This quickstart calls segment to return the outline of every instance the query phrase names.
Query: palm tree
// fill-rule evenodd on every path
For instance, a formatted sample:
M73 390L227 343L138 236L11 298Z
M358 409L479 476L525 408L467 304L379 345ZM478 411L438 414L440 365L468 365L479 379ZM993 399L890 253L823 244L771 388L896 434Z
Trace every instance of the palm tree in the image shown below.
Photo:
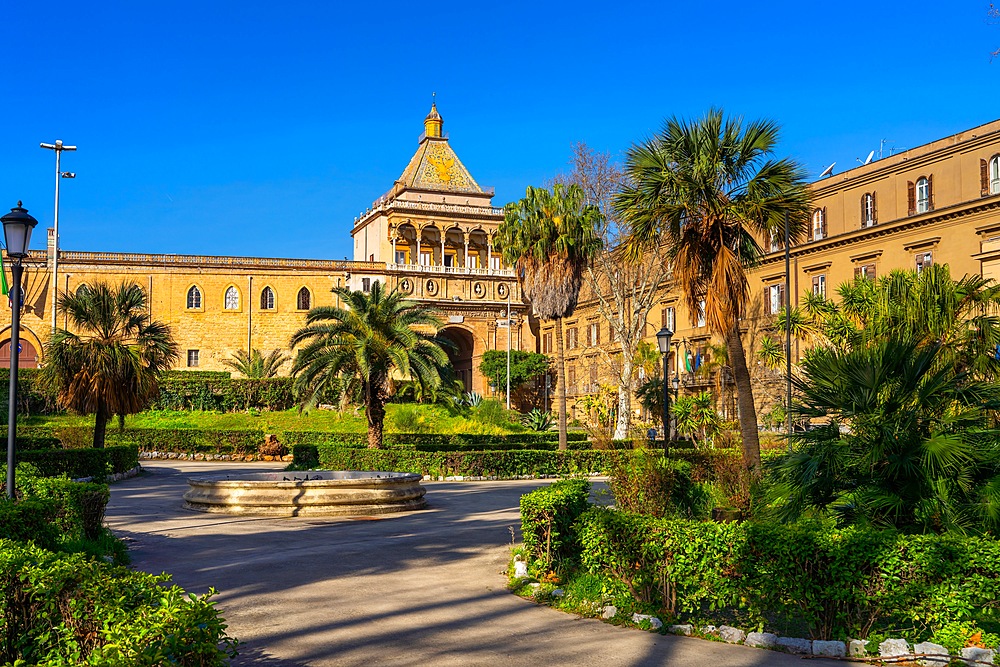
M41 381L56 394L58 402L64 407L82 413L95 413L94 448L103 447L108 419L115 414L122 416L142 411L157 393L159 377L179 359L179 352L168 325L150 319L146 294L136 283L128 282L115 286L101 281L75 293L61 293L58 300L58 310L66 314L72 330L57 329L46 346L45 363L41 371Z
M221 361L223 365L241 374L248 379L263 379L275 377L282 366L288 361L289 357L279 350L274 350L265 355L260 350L254 349L251 354L241 350L237 351L233 358Z
M413 381L424 387L433 389L441 386L443 369L450 363L442 346L448 344L436 334L442 322L425 306L405 299L400 291L387 292L380 282L376 280L369 293L338 286L332 290L344 304L344 308L331 306L314 308L307 313L306 325L292 335L291 347L301 345L293 364L294 388L305 406L314 405L325 392L354 384L358 386L367 414L369 448L382 449L385 402L391 397L393 377Z
M675 118L667 121L661 133L629 149L626 160L626 184L614 203L630 230L627 244L634 257L651 244L666 243L673 276L682 289L690 312L698 312L704 299L706 322L725 341L736 384L745 467L759 475L760 453L755 406L740 325L748 310L749 288L747 269L757 264L765 253L760 242L782 231L787 214L791 241L801 239L807 226L811 198L800 166L791 160L772 157L779 136L776 124L765 119L744 123L742 118L725 118L722 110L710 110L702 119L689 123Z
M559 400L559 449L567 449L565 361L562 331L562 319L573 314L577 305L584 272L603 244L596 232L602 218L599 207L586 204L584 191L577 185L556 184L552 190L528 186L525 198L505 206L505 219L498 229L494 244L502 253L505 263L515 266L522 293L531 304L533 314L541 320L555 320L556 371Z

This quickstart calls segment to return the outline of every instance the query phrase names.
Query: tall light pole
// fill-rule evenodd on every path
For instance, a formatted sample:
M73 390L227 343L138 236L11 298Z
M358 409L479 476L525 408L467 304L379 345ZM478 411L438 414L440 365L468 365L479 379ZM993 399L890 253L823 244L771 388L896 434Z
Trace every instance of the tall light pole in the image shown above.
M22 259L27 256L31 233L38 221L27 213L19 201L17 207L12 208L10 213L0 217L3 226L8 258L12 259L12 285L9 292L11 308L11 324L8 423L7 463L6 489L8 498L15 498L15 461L17 386L18 365L20 349L19 335L21 302L21 282L23 270Z
M784 217L785 270L785 296L786 334L786 412L788 443L788 448L791 452L792 418L791 404L792 396L791 363L791 321L790 304L791 300L790 283L790 244L789 215L786 210Z
M52 330L55 331L57 327L57 302L58 284L57 280L59 248L59 214L60 192L60 182L62 178L75 178L75 172L62 172L60 164L62 151L77 151L77 146L65 146L61 140L56 140L55 144L41 143L40 148L54 150L56 155L55 178L54 232L54 247L52 277Z
M670 388L668 363L668 359L673 332L668 327L664 327L656 334L657 344L663 358L663 374L662 378L663 394L663 403L662 416L664 439L664 451L669 450L670 424L669 414L670 394Z
M511 308L511 293L508 288L507 301L507 327L508 331L507 360L506 377L507 375L506 390L506 407L509 411L511 408L510 384L511 362L512 331Z

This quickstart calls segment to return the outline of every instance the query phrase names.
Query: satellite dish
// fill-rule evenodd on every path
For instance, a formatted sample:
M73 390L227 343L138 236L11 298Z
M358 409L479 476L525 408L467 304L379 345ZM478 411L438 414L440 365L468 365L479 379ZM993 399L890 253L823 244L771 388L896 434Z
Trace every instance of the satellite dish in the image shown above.
M832 174L834 166L835 166L836 162L834 162L825 169L823 171L820 175L820 179L828 176Z
M872 160L874 156L875 152L873 149L868 155L864 162L864 166L865 165L869 164Z

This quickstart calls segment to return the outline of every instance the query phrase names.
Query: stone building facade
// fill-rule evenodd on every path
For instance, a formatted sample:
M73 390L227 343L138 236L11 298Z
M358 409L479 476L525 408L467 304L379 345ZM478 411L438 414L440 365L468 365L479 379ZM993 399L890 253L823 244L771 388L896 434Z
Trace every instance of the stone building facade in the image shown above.
M415 154L401 176L353 225L354 261L300 259L59 251L58 290L73 292L96 281L134 281L147 291L152 316L170 325L183 354L177 369L224 370L222 362L241 350L287 349L291 334L303 325L310 307L339 304L331 290L338 285L368 291L377 280L438 311L445 324L443 334L453 341L452 361L467 389L487 395L493 392L477 369L484 350L513 348L534 350L536 346L513 274L492 250L492 238L503 217L503 209L491 206L493 192L480 187L456 155L442 131L443 122L435 107L429 114ZM22 368L37 366L52 328L52 260L56 246L50 228L48 251L32 251L25 263L20 362ZM0 365L10 366L10 313L0 313Z

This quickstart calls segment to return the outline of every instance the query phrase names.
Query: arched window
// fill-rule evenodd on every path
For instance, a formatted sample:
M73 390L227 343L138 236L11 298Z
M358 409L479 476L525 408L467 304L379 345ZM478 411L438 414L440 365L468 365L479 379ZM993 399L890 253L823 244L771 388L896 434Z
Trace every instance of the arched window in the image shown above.
M224 308L227 310L239 310L239 292L235 286L229 286L226 290L224 296Z
M196 286L191 286L187 294L187 309L200 309L202 306L202 295L200 289Z
M273 310L275 307L275 295L272 289L268 286L265 286L261 293L260 304L260 310Z
M916 183L916 213L922 213L927 212L930 208L930 200L931 196L930 189L930 183L927 177L920 177Z
M84 283L79 286L76 290L76 294L78 297L86 295L89 290L88 285Z
M989 186L989 190L990 194L1000 194L1000 154L992 157L989 164L989 173L990 177Z
M309 310L311 307L311 294L307 287L302 287L297 294L297 309L302 310Z
M861 203L861 228L867 228L872 226L876 223L875 212L875 198L874 193L866 193L862 196Z

